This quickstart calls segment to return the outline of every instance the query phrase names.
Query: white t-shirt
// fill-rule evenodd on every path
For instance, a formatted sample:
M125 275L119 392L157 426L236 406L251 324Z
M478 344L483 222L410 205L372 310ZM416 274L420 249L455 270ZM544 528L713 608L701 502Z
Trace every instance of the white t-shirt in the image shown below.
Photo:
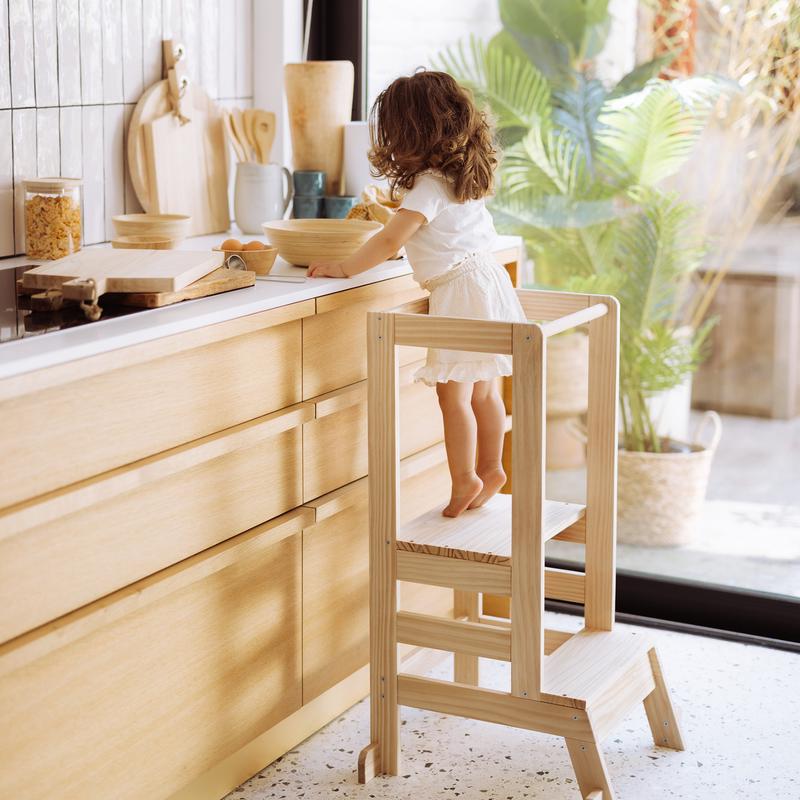
M437 173L423 173L416 178L413 188L408 191L399 207L418 212L424 216L426 221L406 243L405 248L417 282L422 285L428 280L440 274L472 252L492 250L497 236L491 216L482 199L459 203L452 196L446 178Z

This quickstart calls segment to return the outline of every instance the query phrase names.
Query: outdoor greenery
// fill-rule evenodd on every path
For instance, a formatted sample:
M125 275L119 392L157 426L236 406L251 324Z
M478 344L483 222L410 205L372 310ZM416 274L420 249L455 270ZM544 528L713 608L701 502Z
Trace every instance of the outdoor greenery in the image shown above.
M676 387L696 368L709 324L690 329L678 324L685 275L697 269L703 256L703 244L692 232L693 208L662 187L665 180L676 173L685 163L720 94L720 82L706 77L667 81L656 77L670 55L640 66L610 88L591 76L591 59L601 50L609 29L608 0L499 0L503 30L487 43L473 38L439 54L439 66L452 74L493 112L504 154L498 173L498 192L491 205L498 230L523 236L535 260L537 285L616 295L621 301L621 356L620 383L624 448L659 452L662 446L646 400L655 393Z

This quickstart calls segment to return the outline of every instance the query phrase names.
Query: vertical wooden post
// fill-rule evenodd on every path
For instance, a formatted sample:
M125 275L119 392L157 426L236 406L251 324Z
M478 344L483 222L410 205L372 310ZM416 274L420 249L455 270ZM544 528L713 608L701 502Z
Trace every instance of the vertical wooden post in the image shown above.
M591 296L590 304L605 303L609 313L589 322L589 362L587 448L587 485L585 567L586 577L585 600L585 625L589 629L612 630L615 609L616 506L618 433L617 426L619 334L619 304L615 298L607 296Z
M477 656L466 655L461 653L454 653L454 680L459 683L477 686L479 682L479 660ZM465 618L470 621L478 622L480 613L480 598L479 593L454 590L454 618Z
M394 317L390 314L373 312L368 314L368 417L370 577L370 665L371 735L370 755L363 751L358 764L374 765L359 778L366 781L374 774L398 775L400 768L396 630L397 592L396 571L397 500L398 494L398 365L394 341Z
M546 341L539 324L513 324L513 392L512 467L516 482L512 503L511 677L511 694L532 699L540 699L544 645L543 624L544 602L544 558L543 529L545 442L544 438Z

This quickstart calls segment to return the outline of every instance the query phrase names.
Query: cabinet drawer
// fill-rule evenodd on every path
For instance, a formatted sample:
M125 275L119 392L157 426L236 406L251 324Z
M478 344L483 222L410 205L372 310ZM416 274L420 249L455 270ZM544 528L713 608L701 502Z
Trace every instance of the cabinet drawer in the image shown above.
M120 800L167 797L301 706L301 533L312 517L307 509L299 509L209 550L0 648L0 702L4 722L0 735L0 797L114 798Z
M301 426L314 409L298 405L75 485L14 508L0 515L0 641L6 640L71 611L287 511L301 504Z
M0 483L0 507L22 501L255 418L298 402L301 394L301 323L300 319L171 354L87 377L81 375L82 362L75 362L73 380L0 402L0 438L6 445L4 472L8 477Z
M303 319L303 398L308 399L366 379L366 315L368 311L384 310L426 295L409 275L330 295L317 299L317 315ZM400 364L418 360L425 354L418 348L400 348Z
M367 481L363 479L314 502L318 521L303 532L303 703L308 702L367 663L369 659L369 579ZM439 446L401 461L401 521L406 521L438 504L445 505L449 496L450 482L443 447ZM453 592L446 589L403 583L399 587L401 608L449 615L453 605Z
M366 381L314 399L316 418L304 425L303 438L303 495L306 502L366 475L368 468L368 445L366 390ZM442 420L435 391L424 384L412 382L413 374L419 364L415 363L400 369L400 457L406 457L443 439Z

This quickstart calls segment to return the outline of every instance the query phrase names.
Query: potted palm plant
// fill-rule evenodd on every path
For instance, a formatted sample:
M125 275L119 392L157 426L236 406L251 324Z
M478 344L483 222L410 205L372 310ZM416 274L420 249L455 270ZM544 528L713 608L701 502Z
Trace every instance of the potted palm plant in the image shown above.
M504 154L498 175L498 191L491 206L498 230L522 235L535 261L537 284L566 290L612 293L621 299L620 411L621 415L619 522L619 541L674 544L686 541L705 492L713 447L677 443L658 435L652 409L652 397L680 384L697 366L710 323L689 329L678 322L685 276L698 268L704 248L692 234L692 208L664 189L662 184L684 165L720 94L720 83L708 77L666 81L656 77L670 56L663 56L636 68L610 88L591 76L591 59L601 49L609 27L607 0L564 0L546 7L524 0L499 0L503 30L487 43L474 38L442 53L438 63L468 87L494 114Z

